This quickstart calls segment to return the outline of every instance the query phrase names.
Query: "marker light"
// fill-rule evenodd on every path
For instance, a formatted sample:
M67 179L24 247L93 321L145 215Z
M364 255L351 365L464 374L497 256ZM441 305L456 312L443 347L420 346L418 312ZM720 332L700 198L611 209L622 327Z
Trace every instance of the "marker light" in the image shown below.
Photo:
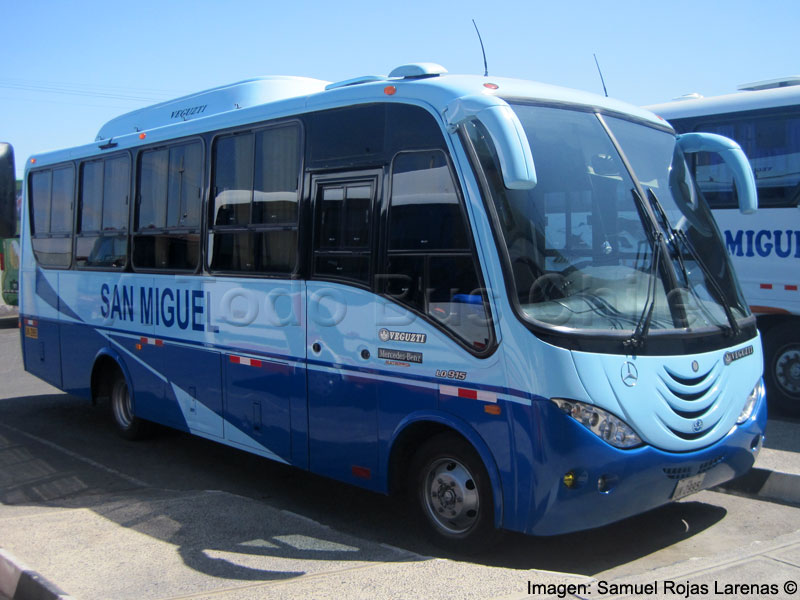
M384 87L384 92L385 94L390 96L395 94L397 90L395 86L391 85Z
M144 140L146 137L146 133L143 132L139 134L139 139Z
M624 422L610 413L597 407L577 401L555 398L551 400L556 404L566 413L606 442L618 448L631 448L643 444L641 438Z
M35 164L36 162L36 158L31 158L30 161L31 164Z
M737 424L741 424L748 420L751 417L757 401L764 394L763 379L760 379L748 396L742 411L737 420Z
M570 471L564 475L562 480L564 485L568 488L572 488L576 485L577 481L574 472Z
M484 87L488 89L495 90L499 89L499 87L497 84L491 83L484 83L483 86Z

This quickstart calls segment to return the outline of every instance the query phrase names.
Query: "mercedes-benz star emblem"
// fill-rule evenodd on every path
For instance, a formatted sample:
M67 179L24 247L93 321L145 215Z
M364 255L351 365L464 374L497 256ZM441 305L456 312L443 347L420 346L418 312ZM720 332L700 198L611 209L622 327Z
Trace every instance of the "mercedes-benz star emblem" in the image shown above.
M638 371L635 365L631 361L627 361L622 365L621 374L622 381L626 386L631 387L635 386L638 381Z

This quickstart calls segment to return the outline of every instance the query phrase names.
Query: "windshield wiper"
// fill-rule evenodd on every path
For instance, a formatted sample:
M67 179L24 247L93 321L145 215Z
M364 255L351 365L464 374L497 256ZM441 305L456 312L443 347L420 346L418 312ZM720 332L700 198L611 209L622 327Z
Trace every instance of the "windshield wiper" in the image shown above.
M658 198L652 188L647 187L647 191L651 206L658 215L664 230L669 236L667 240L670 247L674 249L674 253L680 267L686 285L689 287L688 273L686 269L685 263L681 252L675 241L678 236L678 231L671 224Z
M670 237L670 241L681 269L688 290L697 298L696 293L690 283L681 248L681 243L685 246L692 258L700 268L708 284L715 292L729 322L731 333L735 336L739 334L740 328L729 304L727 295L716 279L711 271L701 258L699 254L693 246L685 232L672 226L658 198L652 188L647 188L648 194L652 207L658 214L664 228Z
M654 244L654 251L650 269L645 306L632 336L624 342L624 345L635 350L644 346L645 340L651 324L656 300L656 293L658 280L657 273L661 255L661 250L663 243L663 234L656 230Z
M730 325L731 334L736 337L741 330L739 325L729 303L727 295L724 290L718 282L708 266L707 266L691 243L688 237L684 231L676 231L677 238L686 246L692 257L698 265L703 273L707 282L716 293Z

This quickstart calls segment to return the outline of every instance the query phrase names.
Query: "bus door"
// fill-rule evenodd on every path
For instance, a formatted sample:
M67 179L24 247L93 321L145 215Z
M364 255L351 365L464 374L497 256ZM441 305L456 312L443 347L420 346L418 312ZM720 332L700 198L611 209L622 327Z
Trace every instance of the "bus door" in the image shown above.
M374 309L375 295L370 291L374 262L374 215L380 193L382 171L373 170L353 173L312 177L313 229L311 278L308 282L307 303L308 406L310 469L315 472L367 487L377 472L377 390L375 380L364 376L374 364L371 360L375 340Z

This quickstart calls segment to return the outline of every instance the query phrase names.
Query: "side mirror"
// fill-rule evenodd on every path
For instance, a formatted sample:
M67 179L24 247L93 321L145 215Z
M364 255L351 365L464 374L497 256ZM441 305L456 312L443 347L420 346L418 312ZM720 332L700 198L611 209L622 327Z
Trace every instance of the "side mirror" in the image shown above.
M751 214L757 210L757 193L754 175L750 163L741 148L735 141L720 135L702 132L696 132L677 135L677 142L684 153L713 152L719 155L723 161L732 172L737 192L740 212L744 214Z
M498 155L504 184L508 189L531 189L536 186L537 180L533 158L527 136L516 114L506 102L493 96L467 96L455 100L449 104L444 112L444 116L450 131L455 131L459 124L474 118L484 125L491 137Z
M11 145L7 143L0 142L0 237L14 237L16 234L16 220L17 216L16 201L16 178L13 149Z

